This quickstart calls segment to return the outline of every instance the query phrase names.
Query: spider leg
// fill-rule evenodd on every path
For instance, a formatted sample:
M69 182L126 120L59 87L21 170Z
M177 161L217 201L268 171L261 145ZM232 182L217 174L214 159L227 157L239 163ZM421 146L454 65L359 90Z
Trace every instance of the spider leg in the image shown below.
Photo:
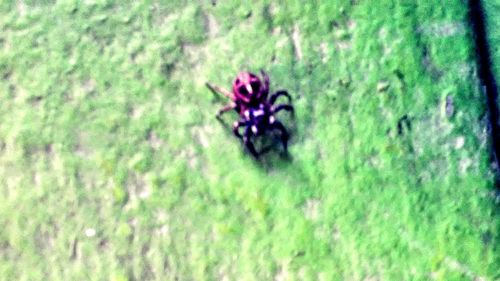
M216 118L220 120L223 113L224 113L231 110L236 108L236 103L232 102L226 105L222 108L220 109L216 115Z
M233 123L233 132L235 136L241 139L243 138L243 137L239 131L239 128L246 125L246 122L241 120Z
M287 91L281 90L279 91L278 91L272 95L271 96L269 102L272 104L274 104L278 97L281 96L286 96L288 98L288 102L291 103L292 99L290 95L289 95Z
M293 106L286 104L279 104L281 105L273 106L272 110L273 114L275 114L282 110L285 110L291 112L293 118L294 116L294 110Z
M205 85L214 93L216 93L222 95L231 99L235 98L231 92L224 89L218 86L214 85L211 84L207 82Z
M275 129L280 130L281 134L281 141L285 152L288 152L288 143L289 135L286 129L282 123L280 121L276 120L271 125L272 130L273 129Z
M251 128L247 126L245 130L245 132L242 139L243 139L243 143L244 143L246 147L255 158L258 159L259 155L256 150L254 145L250 138L252 134L252 132Z
M241 139L246 147L255 158L258 158L259 156L252 141L251 142L250 138L252 134L251 126L246 127L243 135L240 133L239 128L247 125L248 124L244 121L241 120L239 121L234 122L233 127L233 132L235 136Z

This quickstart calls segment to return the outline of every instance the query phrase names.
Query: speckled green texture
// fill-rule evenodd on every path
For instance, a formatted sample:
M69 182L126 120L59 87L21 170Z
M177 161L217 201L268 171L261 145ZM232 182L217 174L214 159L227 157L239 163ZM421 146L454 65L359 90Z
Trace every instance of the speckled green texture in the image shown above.
M489 45L491 54L492 63L492 67L496 77L497 85L500 80L500 15L499 17L500 9L500 2L496 0L484 0L483 3L486 19L486 29L487 29Z
M0 242L0 280L458 280L498 280L500 276L498 200L493 192L484 96L480 92L474 51L464 1L388 1L216 1L156 1L6 1L0 2ZM258 164L244 151L240 142L213 117L225 101L218 99L203 85L207 80L227 88L239 70L257 71L263 67L271 76L272 89L286 89L293 95L296 117L279 116L292 131L289 160L281 158L275 149ZM224 120L231 122L237 115L229 112Z

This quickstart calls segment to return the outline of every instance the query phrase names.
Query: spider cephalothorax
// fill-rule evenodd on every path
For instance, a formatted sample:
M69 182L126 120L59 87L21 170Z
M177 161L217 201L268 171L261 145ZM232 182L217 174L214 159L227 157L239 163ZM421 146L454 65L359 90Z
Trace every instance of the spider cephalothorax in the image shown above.
M231 99L233 101L221 109L217 114L217 118L220 118L221 114L232 109L236 110L240 116L240 120L235 122L233 126L233 131L235 135L241 139L249 151L258 159L259 154L256 150L251 138L262 135L267 131L279 130L281 134L281 139L285 152L287 151L287 146L289 135L286 129L280 121L276 119L275 114L282 110L293 111L293 107L289 104L285 104L275 105L276 99L280 96L286 96L291 103L291 97L287 92L282 90L276 92L268 98L269 90L269 79L266 73L261 70L262 80L254 74L245 72L239 74L233 83L233 91L231 92L219 87L207 83L207 86L213 91L221 94ZM244 127L244 131L241 135L240 128Z
M255 74L246 72L241 72L236 78L233 83L233 93L236 99L242 101L247 104L257 105L259 101L266 97L268 94L269 83L269 79L266 73L262 71L262 77L264 81L263 83Z
M212 85L208 83L206 84L208 88L215 92L223 95L231 99L231 102L218 111L217 118L219 118L224 113L233 109L237 111L241 115L247 108L258 106L262 100L266 99L269 91L269 79L266 73L261 70L262 80L255 74L247 72L241 72L233 82L232 88L232 92L224 89L218 86Z

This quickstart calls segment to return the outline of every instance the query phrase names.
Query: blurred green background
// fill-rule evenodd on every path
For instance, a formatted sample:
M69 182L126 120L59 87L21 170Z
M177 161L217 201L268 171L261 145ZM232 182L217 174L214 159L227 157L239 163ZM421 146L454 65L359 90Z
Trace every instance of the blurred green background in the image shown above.
M132 1L16 1L0 0L0 280L454 280L500 280L499 229L499 197L494 191L486 106L477 73L477 61L466 1L388 1ZM279 115L292 134L288 161L273 150L257 163L245 152L239 140L213 117L225 101L217 98L203 85L208 81L228 88L239 70L257 72L261 67L271 75L271 90L287 89L294 98L296 120ZM487 0L491 42L499 41L497 4ZM238 117L234 112L223 117L229 124ZM494 44L493 58L498 61L498 44Z

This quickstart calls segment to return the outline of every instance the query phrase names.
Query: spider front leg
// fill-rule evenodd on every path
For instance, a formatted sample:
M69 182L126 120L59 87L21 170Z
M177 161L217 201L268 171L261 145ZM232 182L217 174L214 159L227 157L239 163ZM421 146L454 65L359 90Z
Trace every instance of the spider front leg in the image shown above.
M226 112L236 108L236 103L232 102L222 108L217 112L216 117L217 119L222 120L221 118L222 114Z
M282 96L286 96L288 99L288 103L291 103L292 99L290 95L289 95L287 91L281 90L279 91L278 91L272 95L271 96L269 102L272 104L274 104L278 97Z
M214 93L216 93L224 96L229 98L233 100L234 98L233 93L220 87L215 85L213 85L207 82L205 85Z

